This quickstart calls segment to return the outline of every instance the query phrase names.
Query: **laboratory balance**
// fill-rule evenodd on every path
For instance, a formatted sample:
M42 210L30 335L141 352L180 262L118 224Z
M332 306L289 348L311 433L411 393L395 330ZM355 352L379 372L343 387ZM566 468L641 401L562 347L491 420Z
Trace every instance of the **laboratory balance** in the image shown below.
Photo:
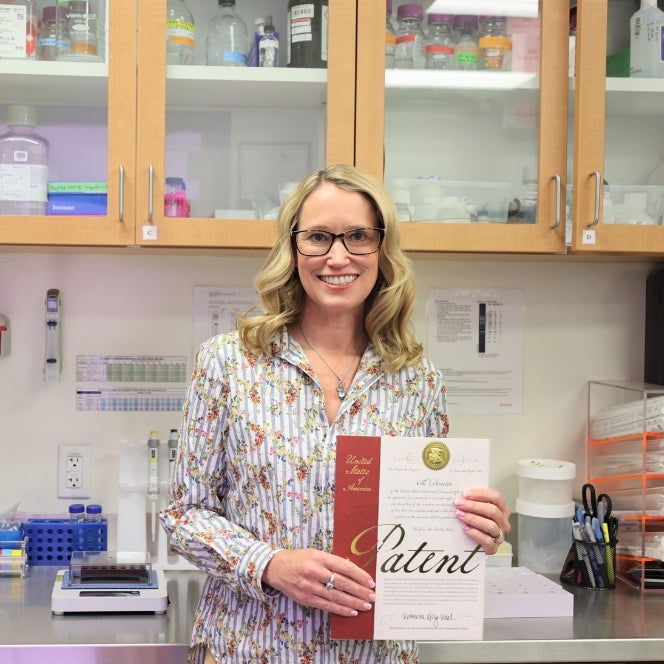
M53 614L112 612L165 614L168 607L168 599L164 571L152 569L149 552L73 551L69 568L58 570L51 598L51 609Z

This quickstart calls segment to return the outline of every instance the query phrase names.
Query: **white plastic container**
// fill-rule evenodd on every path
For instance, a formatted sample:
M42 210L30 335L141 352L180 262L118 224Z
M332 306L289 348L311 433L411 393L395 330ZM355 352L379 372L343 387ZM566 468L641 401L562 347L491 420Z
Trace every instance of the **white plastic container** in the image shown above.
M571 543L572 517L574 513L575 503L571 501L565 504L546 504L532 503L516 498L516 511L518 515L518 565L538 573L551 574L560 572Z
M540 505L569 505L573 500L573 481L576 475L576 467L574 463L551 459L525 459L517 462L518 490L519 499L524 502Z

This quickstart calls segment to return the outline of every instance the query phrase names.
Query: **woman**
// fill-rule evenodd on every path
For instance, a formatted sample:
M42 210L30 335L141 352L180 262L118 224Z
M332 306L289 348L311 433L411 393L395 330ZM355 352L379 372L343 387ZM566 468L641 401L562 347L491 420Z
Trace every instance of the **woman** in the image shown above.
M259 316L241 318L237 332L212 338L201 346L186 403L170 503L161 518L176 550L208 574L194 626L191 660L210 662L336 663L341 662L417 662L414 642L382 641L334 641L329 638L329 613L353 617L372 608L374 581L365 571L343 558L331 554L334 498L335 441L338 434L387 435L441 437L449 431L443 376L422 355L422 345L413 337L410 320L416 287L409 263L399 247L397 211L381 183L351 166L336 165L305 178L283 204L279 215L277 240L255 282L263 310ZM509 530L509 511L501 496L488 488L469 489L457 503L457 515L467 534L492 554Z

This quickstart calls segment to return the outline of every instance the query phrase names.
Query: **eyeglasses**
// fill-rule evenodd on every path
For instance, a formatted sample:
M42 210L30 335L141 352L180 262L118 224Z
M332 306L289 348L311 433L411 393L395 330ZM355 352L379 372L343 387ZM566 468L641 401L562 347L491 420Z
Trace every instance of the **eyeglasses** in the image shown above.
M336 239L340 238L344 246L349 253L355 255L364 255L376 252L381 244L385 229L379 228L356 228L337 234L327 231L315 229L295 230L290 233L295 239L298 252L306 256L322 256L327 254L331 249Z

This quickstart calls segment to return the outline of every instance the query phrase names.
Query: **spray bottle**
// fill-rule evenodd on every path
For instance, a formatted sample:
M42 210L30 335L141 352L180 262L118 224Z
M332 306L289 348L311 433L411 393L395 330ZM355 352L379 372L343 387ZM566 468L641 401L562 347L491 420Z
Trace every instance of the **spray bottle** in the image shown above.
M157 430L151 430L147 441L148 451L148 482L147 489L148 499L150 502L152 542L156 541L157 507L159 492L159 449L160 443Z

